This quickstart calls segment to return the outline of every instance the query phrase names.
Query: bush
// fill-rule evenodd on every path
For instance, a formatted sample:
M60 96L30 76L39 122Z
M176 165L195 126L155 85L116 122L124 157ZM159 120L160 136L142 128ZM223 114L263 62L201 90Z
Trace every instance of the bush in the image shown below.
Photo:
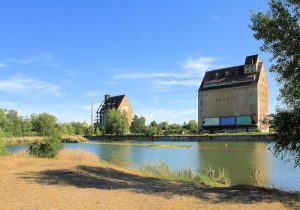
M46 140L40 141L35 141L29 144L29 148L28 150L30 155L31 155L42 158L54 158L62 148L62 145L60 141L60 137L58 136L49 136L51 137L47 137Z

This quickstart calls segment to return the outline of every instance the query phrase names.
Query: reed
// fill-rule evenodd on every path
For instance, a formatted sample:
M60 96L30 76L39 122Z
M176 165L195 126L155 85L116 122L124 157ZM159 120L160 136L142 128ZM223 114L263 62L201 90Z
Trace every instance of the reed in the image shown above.
M63 160L80 161L97 162L99 161L99 159L96 154L89 152L84 151L79 149L64 149L60 151L57 156L57 159Z
M140 171L145 174L148 175L167 180L184 182L197 184L201 184L209 186L227 186L231 183L230 182L228 175L226 174L224 168L223 170L219 170L218 173L212 172L211 170L203 171L194 171L190 168L183 168L177 171L174 170L170 168L167 164L160 161L153 163L148 163L144 164L140 167Z
M25 136L23 137L5 137L3 138L3 142L6 144L27 144L36 141L41 141L46 140L47 137L43 136ZM88 139L87 139L82 136L77 135L75 136L62 136L61 138L61 142L66 143L77 143L88 142Z

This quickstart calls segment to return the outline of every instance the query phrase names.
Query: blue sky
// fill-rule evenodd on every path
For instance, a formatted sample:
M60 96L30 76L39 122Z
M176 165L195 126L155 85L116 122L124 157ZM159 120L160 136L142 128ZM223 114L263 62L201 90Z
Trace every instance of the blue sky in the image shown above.
M258 53L268 70L270 55L258 50L261 43L255 40L250 29L250 11L267 11L267 1L257 0L202 1L196 0L175 1L157 0L140 1L136 0L84 1L30 1L2 0L0 4L0 108L16 109L23 115L34 113L47 112L56 115L60 122L77 121L90 121L90 105L93 100L97 107L105 94L115 95L127 94L135 114L145 116L148 124L153 120L181 123L197 117L197 90L205 71L223 67L243 64L245 56ZM270 96L270 111L274 112L277 103L276 98L279 93L274 74L268 73Z

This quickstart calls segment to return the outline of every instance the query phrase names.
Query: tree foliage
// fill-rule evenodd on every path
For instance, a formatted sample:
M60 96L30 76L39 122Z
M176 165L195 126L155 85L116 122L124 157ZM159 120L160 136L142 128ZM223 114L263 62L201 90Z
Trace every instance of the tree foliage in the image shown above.
M107 114L107 118L105 124L105 132L108 134L123 135L129 132L129 125L126 111L121 111L113 109L110 109Z
M300 120L300 50L300 4L298 0L270 0L269 2L270 10L266 13L258 12L257 14L253 13L251 15L251 19L252 23L251 28L254 32L254 37L259 40L263 41L262 50L272 54L271 62L273 61L270 71L276 73L276 78L280 85L280 98L284 105L276 110L276 114L271 115L271 122L273 125L276 133L275 138L276 143L274 149L276 155L283 154L290 152L295 155L295 164L300 166Z
M142 134L145 132L146 124L145 126L146 119L142 116L138 117L140 116L134 115L131 125L130 129L131 133L138 134Z
M29 154L35 156L35 157L46 158L54 158L63 147L60 140L61 138L57 133L55 134L51 134L51 136L47 137L47 139L42 141L40 140L39 140L29 143L29 149L28 147Z
M40 136L50 136L52 133L57 131L57 121L56 117L47 113L42 113L37 115L33 114L31 115L33 131L37 132Z

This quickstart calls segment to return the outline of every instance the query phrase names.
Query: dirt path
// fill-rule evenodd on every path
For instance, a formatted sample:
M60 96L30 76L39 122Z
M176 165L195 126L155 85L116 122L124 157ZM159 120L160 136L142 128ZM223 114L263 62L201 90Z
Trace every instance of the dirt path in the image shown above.
M138 174L112 167L107 167L97 163L39 159L19 157L0 157L0 209L116 209L252 209L300 209L300 196L293 194L280 192L276 190L270 190L258 187L242 186L238 186L223 188L214 188L185 184L171 183L152 178L148 178Z

